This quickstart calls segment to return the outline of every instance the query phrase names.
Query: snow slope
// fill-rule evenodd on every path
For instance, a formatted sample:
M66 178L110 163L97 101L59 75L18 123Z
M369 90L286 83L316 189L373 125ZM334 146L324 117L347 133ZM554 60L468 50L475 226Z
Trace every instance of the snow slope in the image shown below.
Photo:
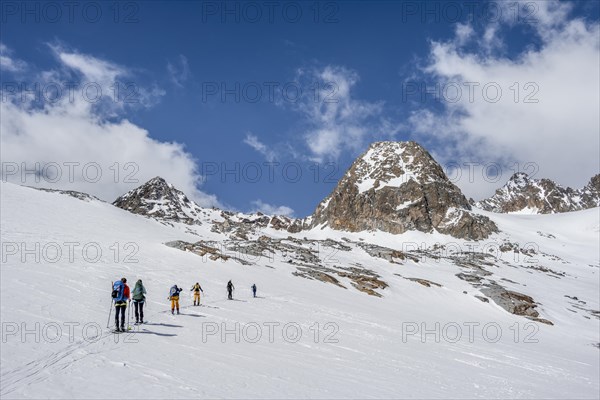
M338 265L366 265L388 284L379 299L354 289L342 279L345 288L291 275L297 268L280 257L255 259L250 266L230 261L215 261L163 245L170 241L222 240L226 237L205 226L171 227L96 200L85 201L68 196L4 183L0 185L2 254L0 304L2 326L0 392L2 398L357 398L599 398L599 318L571 305L575 296L585 309L599 310L599 208L557 215L505 215L476 211L493 219L502 231L489 240L532 244L538 251L534 257L502 252L492 273L511 289L530 294L538 303L541 316L552 321L554 326L534 322L476 298L479 290L455 276L458 267L448 262L430 259L396 264L371 256L354 244L351 251L321 250ZM110 301L110 283L124 275L131 287L141 277L148 291L145 325L137 333L114 335L106 328ZM451 242L464 249L470 243L442 235L414 232L398 235L375 232L348 233L316 228L296 235L269 229L259 233L270 236L359 241L402 249ZM187 290L198 280L204 288L203 306L193 308L189 296L182 297L182 315L170 316L167 293L175 283ZM225 283L232 278L238 301L226 301ZM565 276L556 277L526 267L531 264L545 266ZM404 278L428 279L443 286L428 287ZM251 283L257 283L260 298L251 298ZM301 337L295 342L295 326L301 326ZM262 337L256 338L257 326L262 328ZM240 327L239 341L235 336L236 326ZM95 261L98 246L102 255ZM231 332L222 337L223 327Z

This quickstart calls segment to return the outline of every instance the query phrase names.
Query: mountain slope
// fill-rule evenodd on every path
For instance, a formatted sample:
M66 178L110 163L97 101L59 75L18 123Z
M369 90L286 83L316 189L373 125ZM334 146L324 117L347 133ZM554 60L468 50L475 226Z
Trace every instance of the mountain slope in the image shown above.
M70 196L1 183L3 261L1 271L0 309L5 336L0 356L2 397L114 397L116 387L123 398L246 397L274 398L409 397L444 398L472 397L595 398L600 388L598 350L600 321L593 311L599 310L598 209L553 215L528 216L484 213L501 231L469 251L470 241L454 239L442 234L411 231L398 235L381 232L344 232L319 228L294 234L266 227L262 239L236 240L205 225L193 225L193 234L98 201L81 201ZM110 302L110 282L125 275L131 284L141 277L148 289L147 324L132 336L113 336L105 330ZM555 323L552 327L508 312L482 291L494 283L534 298L539 315ZM182 297L182 316L170 316L166 298L169 287L176 283L187 290L198 280L205 290L204 307L193 308L189 298ZM200 238L233 257L214 259L165 245L175 241L197 243ZM376 277L388 286L374 289L382 298L355 287L353 274ZM34 248L47 249L40 259L13 250L12 245ZM225 284L231 278L236 286L235 301L226 301ZM93 242L102 250L100 257L82 248ZM257 283L260 299L251 299L250 284ZM63 243L78 242L71 258ZM39 334L22 335L22 327L34 332L38 325ZM260 254L243 249L256 250L255 243L264 243ZM481 277L481 287L470 280ZM57 339L56 323L63 331ZM456 325L463 330L457 339ZM293 335L298 326L302 337ZM326 278L335 276L339 285Z

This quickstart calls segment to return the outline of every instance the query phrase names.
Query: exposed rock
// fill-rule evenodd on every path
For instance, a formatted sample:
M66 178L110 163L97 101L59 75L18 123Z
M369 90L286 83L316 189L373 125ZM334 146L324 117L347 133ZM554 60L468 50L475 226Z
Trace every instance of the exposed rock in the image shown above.
M388 287L387 283L379 279L379 276L372 271L362 268L352 268L332 267L332 268L317 266L305 266L298 267L298 271L292 273L296 276L308 277L328 283L332 283L340 287L345 287L333 275L349 279L352 286L358 290L377 297L383 297L380 293L376 292L375 289L384 289Z
M412 230L431 232L437 229L441 232L460 238L467 238L477 240L485 238L498 230L496 225L486 217L474 214L470 211L472 207L460 190L448 179L440 165L434 160L428 152L415 142L376 142L371 145L367 151L355 161L330 195L318 205L310 221L310 227L326 225L334 229L351 231L380 230L396 234Z
M544 233L540 231L537 231L538 234L543 237L554 239L555 239L557 238L553 235L548 233Z
M214 261L219 260L232 260L245 265L261 265L272 268L275 258L297 267L292 275L334 284L340 287L346 288L339 278L349 279L351 285L358 290L374 296L381 297L376 289L384 289L389 286L374 272L357 264L353 266L344 266L333 264L330 252L321 250L328 248L337 251L349 251L353 249L349 246L331 239L319 240L298 239L290 237L283 239L278 239L263 235L254 240L228 240L217 242L201 241L194 243L179 241L167 242L167 246L190 252Z
M103 201L92 195L85 193L76 191L55 189L41 188L30 186L26 186L34 189L52 193L56 193L70 196L80 200L88 202L91 201Z
M545 273L549 276L551 276L557 278L564 277L566 273L562 272L556 271L546 267L539 265L537 266L526 266L525 268L534 270Z
M527 317L527 318L536 322L538 322L546 324L552 326L554 325L554 323L548 320L543 318Z
M459 209L448 209L445 217L435 228L441 233L450 235L457 238L477 240L483 239L489 236L490 233L497 232L497 228L493 222L484 216L472 213L468 211Z
M319 280L326 283L331 283L339 287L346 289L346 287L341 284L338 279L324 272L315 269L299 267L297 271L292 273L292 275L306 278Z
M600 206L600 174L594 176L584 188L575 190L568 187L564 188L553 181L548 179L533 179L524 173L515 173L502 188L498 189L492 197L476 203L476 207L489 211L503 213L527 211L533 213L547 214L581 210Z
M370 256L384 259L392 263L396 263L401 264L400 261L404 261L407 257L416 262L418 262L419 258L412 255L409 255L401 251L385 247L367 243L358 242L357 245L367 252Z
M508 290L501 286L496 284L489 284L479 290L497 304L512 314L532 317L536 318L540 314L534 309L538 306L530 296L520 293Z
M438 287L442 287L442 285L435 282L420 278L408 277L403 277L403 276L399 274L394 274L408 280L418 283L426 287L430 287L434 286Z
M296 233L301 231L307 227L304 219L292 218L285 216L273 216L268 224L273 228L279 230L285 230L291 233Z
M252 263L241 257L225 254L225 250L218 244L213 242L205 242L201 241L194 243L190 243L178 240L178 241L167 242L165 245L185 251L191 252L200 256L203 257L207 256L211 261L217 261L219 260L226 261L231 259L243 265L251 265Z
M483 278L479 276L475 275L462 273L459 273L455 275L460 279L468 282L477 284L481 283L481 282Z
M419 283L424 286L429 287L433 286L442 287L442 285L425 279L417 278L406 278L409 280Z

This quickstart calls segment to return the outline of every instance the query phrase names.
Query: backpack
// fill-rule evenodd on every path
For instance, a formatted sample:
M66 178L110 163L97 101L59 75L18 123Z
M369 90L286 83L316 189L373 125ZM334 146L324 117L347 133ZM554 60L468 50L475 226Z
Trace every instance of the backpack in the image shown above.
M122 294L124 286L122 282L120 281L118 281L114 283L113 288L111 295L112 298L115 299L122 297Z
M138 286L137 283L133 291L133 300L138 301L144 301L145 299L144 292L145 294L145 289L142 284Z
M170 290L170 296L174 296L179 295L179 291L177 286L173 286Z

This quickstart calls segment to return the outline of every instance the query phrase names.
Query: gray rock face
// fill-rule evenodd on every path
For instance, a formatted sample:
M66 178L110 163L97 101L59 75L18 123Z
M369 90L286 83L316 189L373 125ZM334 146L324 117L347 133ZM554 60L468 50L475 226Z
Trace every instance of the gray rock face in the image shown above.
M569 187L565 188L548 179L533 179L524 173L515 173L508 182L491 197L476 203L476 207L489 211L501 213L517 212L525 210L541 214L558 213L581 210L600 206L600 174L592 177L589 183L583 188L575 190Z
M181 222L187 224L201 224L200 217L203 209L194 202L188 199L186 195L160 177L155 177L141 186L116 199L113 203L113 205L136 214L147 216L161 221L176 222Z
M430 232L434 230L460 238L466 238L476 240L485 238L498 230L495 224L487 218L471 212L471 206L458 187L451 183L440 166L423 147L414 142L376 142L371 145L367 151L355 161L330 195L318 205L310 221L310 227L326 225L334 229L351 231L378 230L399 234L411 230Z

